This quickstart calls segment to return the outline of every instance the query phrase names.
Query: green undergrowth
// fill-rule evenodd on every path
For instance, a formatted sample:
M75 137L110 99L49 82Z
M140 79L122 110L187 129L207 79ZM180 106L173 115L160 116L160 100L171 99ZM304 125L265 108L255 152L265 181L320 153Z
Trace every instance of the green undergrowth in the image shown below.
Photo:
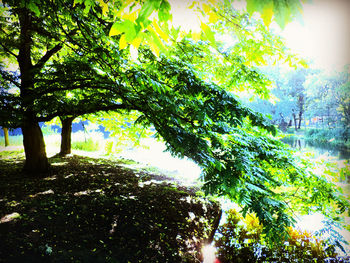
M98 151L100 147L99 142L97 141L95 141L91 138L89 138L83 141L73 141L72 144L72 149L78 150L89 151L89 152Z
M12 151L8 150L0 151L0 159L19 159L23 158L24 154L24 150L22 149L18 149L20 150L14 150Z
M350 143L349 139L350 135L350 130L347 130L339 128L334 128L332 129L308 129L305 133L305 139L312 142L323 144L328 144L349 149L350 149Z
M130 168L124 167L122 163L105 159L97 159L75 156L67 158L50 158L52 168L49 174L41 178L22 174L23 157L19 155L8 158L0 158L0 262L198 262L201 248L213 229L213 223L220 209L215 201L202 197L197 188L190 188L171 184L165 175L152 174L147 171L136 171Z
M315 262L334 263L344 263L349 262L349 258L339 256L336 252L336 243L331 242L332 237L325 239L314 233L290 227L288 229L288 239L282 243L268 243L263 234L262 224L260 224L258 218L253 214L247 214L245 217L234 209L232 209L226 212L227 218L226 222L219 227L215 244L217 247L217 255L220 263L242 263L251 262L258 263L281 262L290 263L288 262L311 263Z

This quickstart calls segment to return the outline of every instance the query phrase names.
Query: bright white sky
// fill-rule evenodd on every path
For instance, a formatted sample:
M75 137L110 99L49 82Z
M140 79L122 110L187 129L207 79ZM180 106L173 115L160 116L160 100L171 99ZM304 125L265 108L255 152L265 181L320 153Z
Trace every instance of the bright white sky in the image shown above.
M346 64L350 64L350 0L314 0L311 2L303 5L303 21L295 21L287 25L281 34L285 37L287 46L294 52L298 53L302 56L313 60L316 66L328 70L334 70L341 71Z
M309 2L303 5L303 12L302 19L293 21L288 24L281 34L285 38L287 47L289 47L293 53L297 54L304 58L309 59L313 62L314 67L324 69L328 71L342 71L344 66L350 63L350 0L309 0ZM199 30L199 25L195 13L187 8L191 0L170 0L173 10L173 24L182 26L183 29L192 29ZM239 10L245 9L246 5L246 0L235 0L232 5Z

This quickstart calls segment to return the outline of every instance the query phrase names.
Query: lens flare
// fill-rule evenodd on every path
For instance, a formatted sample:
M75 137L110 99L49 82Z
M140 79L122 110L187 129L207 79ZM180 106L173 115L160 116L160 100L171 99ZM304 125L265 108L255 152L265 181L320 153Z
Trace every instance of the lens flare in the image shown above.
M217 262L216 259L215 252L216 254L216 249L212 244L208 244L208 245L203 246L202 250L203 256L203 263L212 263Z

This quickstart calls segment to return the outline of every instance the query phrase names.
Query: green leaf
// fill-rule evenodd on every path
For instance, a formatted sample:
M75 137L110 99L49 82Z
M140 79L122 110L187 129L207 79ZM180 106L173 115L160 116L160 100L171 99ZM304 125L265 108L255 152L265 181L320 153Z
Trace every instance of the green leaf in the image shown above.
M38 4L36 4L32 1L30 1L28 5L28 7L31 11L35 13L35 15L39 17L41 13L37 5Z
M163 0L160 5L160 7L158 13L158 17L160 22L165 22L171 19L172 18L172 14L171 16L170 11L171 7L167 0Z
M118 35L124 33L125 33L125 40L128 42L130 42L135 39L137 35L135 27L135 24L133 23L129 20L124 20L126 21L118 21L113 24L110 30L109 35L110 36Z
M137 20L136 18L136 23L139 24L144 24L146 20L155 10L159 9L160 4L160 0L146 0L142 6L142 7L139 14Z
M210 42L213 46L216 46L215 36L213 32L207 24L203 23L201 23L201 27L206 37Z

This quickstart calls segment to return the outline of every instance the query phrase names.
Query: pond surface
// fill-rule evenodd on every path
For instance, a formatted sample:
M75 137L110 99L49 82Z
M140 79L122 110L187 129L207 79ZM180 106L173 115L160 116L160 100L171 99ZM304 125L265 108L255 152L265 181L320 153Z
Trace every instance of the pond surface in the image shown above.
M330 157L334 157L338 160L349 160L350 158L350 150L348 149L336 146L329 143L317 143L300 138L291 137L287 137L282 139L283 142L289 145L293 148L302 151L307 151L315 153L315 157L318 157L322 155L329 155Z

